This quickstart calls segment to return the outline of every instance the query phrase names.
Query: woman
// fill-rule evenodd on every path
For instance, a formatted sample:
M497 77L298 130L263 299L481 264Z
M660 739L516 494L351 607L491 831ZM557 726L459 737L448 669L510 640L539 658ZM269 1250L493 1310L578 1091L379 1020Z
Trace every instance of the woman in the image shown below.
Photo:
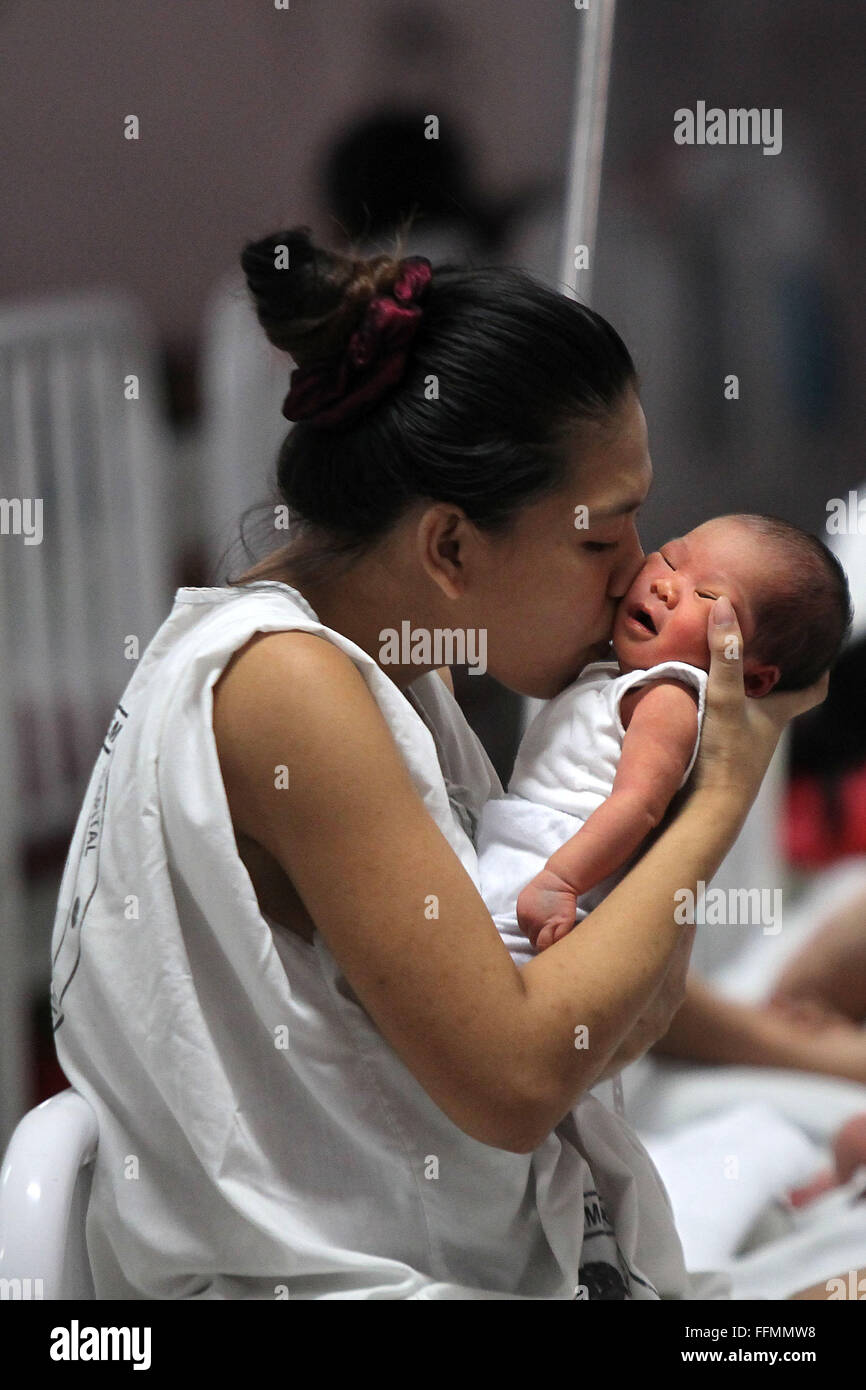
M634 519L652 481L646 431L628 350L602 318L511 270L435 269L422 259L332 257L298 228L249 245L241 258L268 338L299 363L283 413L299 422L280 452L279 485L295 531L289 546L227 590L182 590L118 706L72 845L55 932L53 993L60 1064L98 1111L100 1139L87 1227L98 1298L725 1298L725 1280L688 1278L664 1188L633 1132L590 1091L660 1039L683 1000L693 930L673 921L674 892L711 878L743 823L786 720L820 700L827 689L745 700L736 619L723 598L715 604L707 714L691 800L636 867L577 931L518 971L477 893L472 825L499 781L447 689L436 639L484 642L488 671L521 695L553 697L605 646L615 605L643 559Z

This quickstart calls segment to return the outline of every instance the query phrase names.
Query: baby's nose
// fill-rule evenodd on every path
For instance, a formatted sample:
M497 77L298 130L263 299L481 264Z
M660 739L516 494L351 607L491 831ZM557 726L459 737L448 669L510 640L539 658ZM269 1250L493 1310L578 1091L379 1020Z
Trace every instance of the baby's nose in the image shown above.
M651 591L659 597L666 605L670 604L674 597L673 587L668 579L660 579L655 581L651 585Z

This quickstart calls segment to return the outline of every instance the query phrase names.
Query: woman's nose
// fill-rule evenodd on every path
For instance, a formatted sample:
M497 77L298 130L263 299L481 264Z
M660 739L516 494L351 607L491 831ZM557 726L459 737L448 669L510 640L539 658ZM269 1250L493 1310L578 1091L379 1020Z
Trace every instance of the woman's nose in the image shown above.
M611 572L608 590L610 597L618 600L624 596L642 568L645 557L636 528L632 523L632 534L629 541L624 541L617 555L617 561Z

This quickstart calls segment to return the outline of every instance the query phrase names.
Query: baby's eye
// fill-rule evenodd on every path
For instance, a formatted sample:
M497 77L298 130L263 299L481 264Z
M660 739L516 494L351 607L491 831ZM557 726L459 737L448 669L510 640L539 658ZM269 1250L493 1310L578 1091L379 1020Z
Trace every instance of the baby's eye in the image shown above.
M618 543L586 542L584 544L584 548L594 552L598 552L616 548Z
M675 568L663 553L659 552L662 558L665 562L671 569L675 569Z
M715 600L718 596L714 594L698 591L696 591L699 597Z

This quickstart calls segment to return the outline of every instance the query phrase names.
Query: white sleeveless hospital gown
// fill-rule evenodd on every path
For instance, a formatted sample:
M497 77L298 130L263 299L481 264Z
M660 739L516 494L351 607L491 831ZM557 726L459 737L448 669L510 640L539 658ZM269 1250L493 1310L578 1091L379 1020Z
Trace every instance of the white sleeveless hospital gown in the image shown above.
M427 809L477 884L479 870L470 830L485 799L503 789L452 696L432 672L413 683L414 706L365 652L321 622L298 591L272 580L241 588L179 590L171 612L144 654L117 707L92 775L64 872L52 942L52 999L57 1055L67 1077L97 1112L99 1137L86 1230L97 1299L438 1299L727 1298L731 1287L722 1275L687 1275L667 1193L648 1155L631 1130L590 1093L531 1154L513 1154L470 1139L438 1109L370 1020L318 931L310 944L262 916L234 838L212 730L212 688L233 654L257 631L299 630L317 633L347 653L367 680Z

